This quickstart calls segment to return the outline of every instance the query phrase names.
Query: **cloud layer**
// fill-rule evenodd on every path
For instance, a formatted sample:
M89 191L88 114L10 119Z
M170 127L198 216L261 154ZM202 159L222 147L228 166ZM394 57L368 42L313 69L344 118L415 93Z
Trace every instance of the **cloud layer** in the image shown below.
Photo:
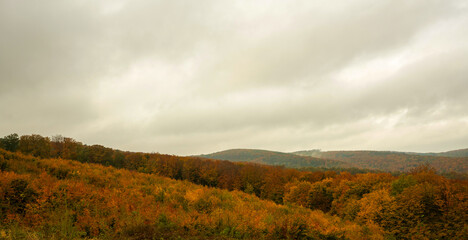
M318 148L325 149L361 149L419 151L440 151L468 147L468 4L461 0L387 1L358 0L347 3L328 1L133 1L42 1L0 0L0 136L15 132L22 134L65 135L90 144L95 143L127 150L181 154L198 154L233 148L260 148L284 151Z

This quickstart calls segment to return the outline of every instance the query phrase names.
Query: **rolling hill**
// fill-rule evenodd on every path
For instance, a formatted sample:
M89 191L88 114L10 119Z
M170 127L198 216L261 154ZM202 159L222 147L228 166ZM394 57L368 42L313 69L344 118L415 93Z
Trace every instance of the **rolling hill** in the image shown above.
M344 162L351 164L359 168L363 168L374 169L393 172L406 172L422 164L428 164L433 167L439 172L444 173L454 172L461 173L468 173L468 157L449 157L446 155L463 155L465 150L454 151L432 155L422 154L385 151L324 151L313 150L309 151L305 151L293 152L300 156L309 156L319 158L335 159Z
M230 149L232 150L227 150L210 154L199 155L199 157L213 159L226 160L238 162L247 162L271 165L281 165L286 167L297 168L305 167L342 168L347 168L355 166L351 163L348 163L343 161L319 158L307 156L301 156L299 155L273 151L250 149Z
M214 153L199 155L199 157L240 162L247 162L271 165L279 165L292 168L305 168L309 167L334 169L338 168L349 169L353 168L391 172L406 172L418 166L427 164L433 167L440 173L457 173L464 174L468 173L468 157L450 157L442 155L463 155L463 150L452 151L436 155L383 151L321 151L317 150L301 151L289 153L252 149L232 149Z
M185 181L175 180L153 174L149 174L69 160L33 157L19 153L11 153L0 148L0 239L343 239L365 239L382 238L381 233L369 233L364 227L325 213L296 206L279 205L271 201L262 200L253 195L237 191L230 191L198 185Z
M461 149L444 152L436 153L413 153L411 154L424 155L436 156L451 157L468 157L468 148L464 149Z
M408 173L397 176L387 173L372 173L354 174L334 171L312 172L247 162L236 162L150 153L127 152L96 145L89 146L68 138L49 138L38 135L13 136L15 145L0 145L0 177L0 238L5 239L465 239L468 214L466 210L468 181L448 179L437 174L428 166L420 166ZM244 154L250 153L249 161L258 162L266 155L285 157L281 153L265 151L243 150Z

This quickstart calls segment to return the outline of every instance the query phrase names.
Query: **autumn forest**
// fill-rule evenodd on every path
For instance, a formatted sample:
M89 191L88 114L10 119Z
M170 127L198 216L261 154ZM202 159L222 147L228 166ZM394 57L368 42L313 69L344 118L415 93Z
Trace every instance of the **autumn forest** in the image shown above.
M0 239L465 239L468 235L468 181L463 179L452 179L439 175L433 167L427 164L418 166L406 172L397 174L369 171L358 173L342 170L310 169L298 169L247 162L235 162L197 157L184 157L154 153L127 152L98 145L90 146L62 136L46 137L35 135L20 136L12 134L1 138L0 161Z
M235 240L468 240L468 0L357 1L261 0L152 0L56 1L0 0L0 240Z

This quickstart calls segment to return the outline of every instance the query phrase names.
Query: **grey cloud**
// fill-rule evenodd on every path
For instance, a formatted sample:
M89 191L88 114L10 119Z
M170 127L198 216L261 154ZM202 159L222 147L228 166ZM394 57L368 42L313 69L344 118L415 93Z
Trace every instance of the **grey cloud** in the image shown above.
M230 91L234 89L254 86L261 87L270 84L289 84L293 81L304 81L308 82L323 81L326 75L357 58L371 56L377 56L407 43L413 36L426 27L456 11L445 2L439 1L430 1L418 4L398 1L384 1L378 2L363 1L359 4L345 8L339 4L324 13L320 7L313 3L309 6L300 6L306 9L296 9L300 14L295 17L295 12L291 12L290 16L294 16L290 23L265 37L261 37L257 40L249 39L235 43L227 42L219 49L227 54L220 55L220 59L201 77L206 80L203 85L214 84L218 90Z
M39 2L0 0L0 126L0 134L19 133L64 134L85 142L102 144L122 149L187 154L208 152L237 147L262 148L287 151L308 148L341 149L362 148L423 151L447 150L462 146L468 135L467 93L468 33L466 29L468 8L463 1L377 1L363 0L350 2L296 1L279 2L261 1L107 1L96 3L92 1L67 2L61 1L43 1ZM402 66L392 67L393 59Z

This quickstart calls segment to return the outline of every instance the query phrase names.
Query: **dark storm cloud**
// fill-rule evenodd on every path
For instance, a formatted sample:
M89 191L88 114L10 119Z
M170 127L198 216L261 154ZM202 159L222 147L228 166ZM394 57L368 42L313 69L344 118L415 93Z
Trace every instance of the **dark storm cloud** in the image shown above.
M379 1L363 0L350 2L292 1L102 1L45 1L37 2L0 0L0 133L4 135L13 132L22 134L39 133L46 135L61 134L89 143L97 143L123 149L184 154L202 153L237 147L262 148L287 151L311 148L336 149L383 149L417 151L436 151L464 147L468 139L468 98L466 92L468 88L468 10L465 1Z

